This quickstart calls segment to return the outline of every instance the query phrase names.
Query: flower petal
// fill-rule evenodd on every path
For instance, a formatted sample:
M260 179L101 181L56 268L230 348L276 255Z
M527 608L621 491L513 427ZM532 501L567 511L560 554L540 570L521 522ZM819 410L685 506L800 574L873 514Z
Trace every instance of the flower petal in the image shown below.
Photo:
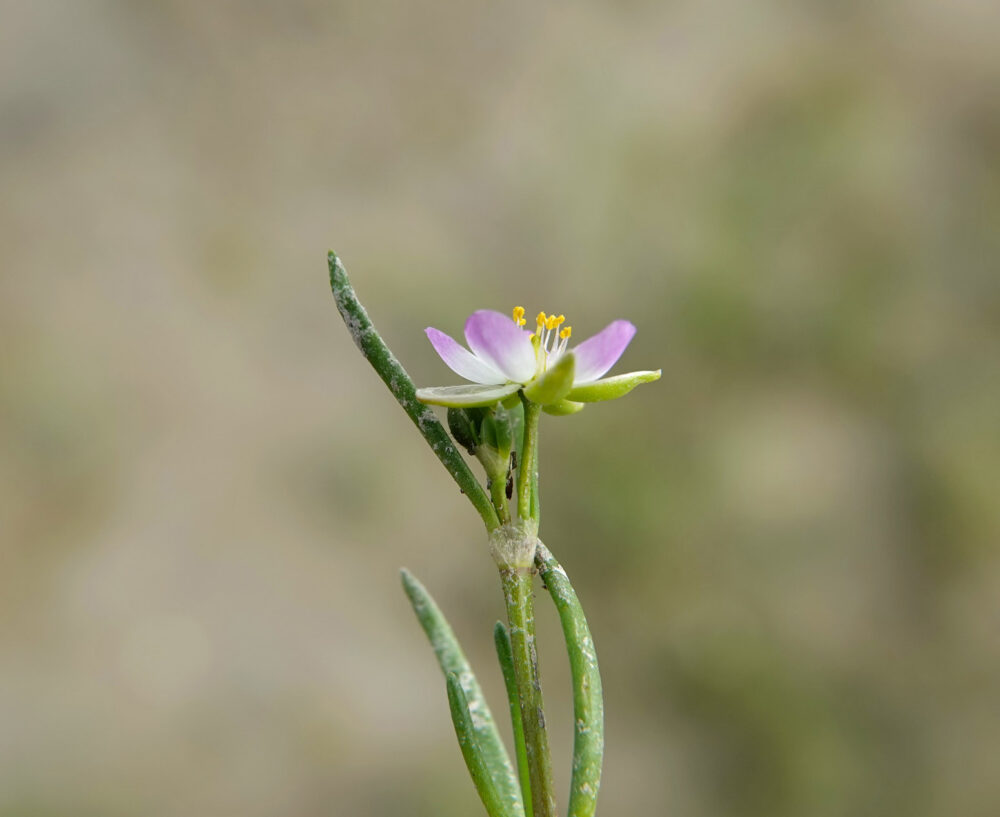
M610 369L622 354L636 332L636 327L627 320L616 320L600 332L586 340L572 350L576 358L576 384L588 383L598 379Z
M438 405L456 408L466 408L495 405L497 402L514 393L520 388L519 384L512 383L503 385L466 385L422 388L416 390L416 396L419 401L427 404Z
M653 371L638 371L602 379L586 384L575 385L566 396L568 400L583 402L594 402L615 399L623 396L640 384L654 381L659 379L661 375L660 369Z
M470 352L447 334L429 326L425 331L435 350L446 364L456 373L467 380L482 384L499 384L504 382L508 379L493 366Z
M478 310L471 315L465 325L465 336L470 348L476 356L486 361L502 373L509 380L524 384L534 376L536 369L536 362L534 349L531 343L529 333L519 328L507 315L491 310Z

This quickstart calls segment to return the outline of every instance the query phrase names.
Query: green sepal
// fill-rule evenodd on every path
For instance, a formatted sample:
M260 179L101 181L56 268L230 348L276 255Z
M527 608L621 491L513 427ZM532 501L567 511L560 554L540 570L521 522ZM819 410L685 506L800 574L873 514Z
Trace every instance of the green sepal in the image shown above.
M659 379L661 375L661 370L653 371L638 371L606 378L572 388L566 396L567 400L582 402L594 402L615 399L623 396L640 384L654 381Z
M501 402L504 407L509 410L515 409L521 405L519 396L515 393L503 399Z
M506 811L499 812L506 817L523 817L524 813L518 779L489 707L474 673L452 629L432 597L419 581L404 568L401 572L402 584L420 624L429 640L445 677L454 674L460 679L464 697L472 703L476 716L473 728L479 749L496 789L500 792Z
M476 736L476 732L468 702L458 675L451 671L446 677L447 692L452 719L461 750L471 777L489 816L490 817L513 817L516 813L510 803L505 803L492 777Z
M575 370L575 356L571 353L566 353L554 365L526 386L524 390L525 397L530 401L544 406L557 402L565 397L572 388Z
M567 399L564 399L552 404L543 406L542 410L550 415L559 416L564 416L577 413L585 408L585 404L581 402L574 402Z
M491 406L508 396L516 393L521 387L517 384L491 385L470 384L466 385L422 388L416 390L416 398L421 402L427 404L458 408L482 407Z

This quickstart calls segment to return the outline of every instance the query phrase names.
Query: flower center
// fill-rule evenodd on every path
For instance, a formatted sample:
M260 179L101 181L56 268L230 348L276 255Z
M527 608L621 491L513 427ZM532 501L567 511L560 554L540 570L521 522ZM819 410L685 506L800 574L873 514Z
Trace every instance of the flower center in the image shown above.
M530 337L536 355L536 375L544 372L550 362L554 362L566 351L572 332L571 326L562 327L566 319L564 315L548 315L544 312L540 312L536 319L536 330ZM517 306L513 311L513 319L516 325L520 327L526 324L524 307Z

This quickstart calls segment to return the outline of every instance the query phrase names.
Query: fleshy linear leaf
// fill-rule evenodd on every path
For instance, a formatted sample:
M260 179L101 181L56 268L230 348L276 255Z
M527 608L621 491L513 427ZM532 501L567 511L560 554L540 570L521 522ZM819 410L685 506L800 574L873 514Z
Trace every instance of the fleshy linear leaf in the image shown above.
M489 816L490 817L512 817L515 813L503 799L495 784L478 742L475 728L468 702L458 675L452 672L446 675L447 692L452 719L459 745L471 777Z
M572 388L575 369L575 359L572 353L568 353L560 357L556 364L547 370L539 377L524 388L524 394L530 401L543 405L555 403L561 400Z
M533 817L530 777L523 726L517 689L511 642L506 626L498 620L494 629L494 638L497 655L501 668L507 694L513 733L523 801L526 817Z
M565 571L546 547L539 541L535 561L559 615L568 649L573 686L575 732L570 796L568 817L593 817L600 783L604 743L602 686L594 644L582 607Z
M490 777L506 810L500 813L512 817L525 817L518 780L480 686L450 626L431 596L419 581L404 568L401 572L402 584L416 615L434 650L440 666L447 679L450 673L456 675L468 705L474 735Z
M606 378L574 387L566 396L566 400L581 402L594 402L615 399L623 396L640 384L654 381L659 379L661 375L661 370L653 371L638 371Z
M337 307L356 345L383 381L442 463L479 513L488 531L494 530L500 523L491 501L433 412L417 400L413 381L376 330L366 311L358 299L340 259L331 251L328 255L328 260L331 288Z
M521 387L517 384L507 384L496 386L469 384L465 385L421 388L416 390L416 399L423 403L458 408L464 408L492 406L507 397L517 392Z

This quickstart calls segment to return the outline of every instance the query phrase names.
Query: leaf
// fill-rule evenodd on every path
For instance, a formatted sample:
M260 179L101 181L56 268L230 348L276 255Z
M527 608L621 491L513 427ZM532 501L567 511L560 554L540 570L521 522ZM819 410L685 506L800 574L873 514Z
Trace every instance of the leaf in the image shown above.
M527 817L532 817L532 803L530 778L520 705L517 693L516 681L510 637L504 624L498 620L494 629L494 639L498 660L500 664L507 694L513 733L524 807Z
M492 777L478 741L473 719L469 707L459 676L452 671L446 675L447 692L453 723L461 750L471 777L483 803L490 817L512 817L516 813L511 810L511 804L505 803Z
M434 650L440 666L447 679L450 673L456 675L471 711L476 716L472 719L473 731L480 751L491 778L507 810L501 813L513 817L525 817L518 780L480 686L450 626L431 596L419 581L405 568L401 572L402 584L416 615Z
M489 385L468 384L466 385L421 388L416 390L416 399L423 403L458 408L463 408L493 406L498 402L520 390L520 384Z
M572 817L593 817L600 783L604 744L603 693L594 643L582 607L565 571L546 547L539 541L535 561L558 612L568 649L573 687L575 733L570 797L568 814Z
M339 312L356 345L389 389L439 459L478 511L489 532L499 526L499 519L487 495L432 410L421 404L416 397L413 381L376 330L365 309L358 299L340 259L331 251L328 256L331 289Z
M654 371L638 371L606 378L574 387L566 396L567 400L582 402L594 402L615 399L623 396L640 384L654 381L659 379L661 375L661 370Z

